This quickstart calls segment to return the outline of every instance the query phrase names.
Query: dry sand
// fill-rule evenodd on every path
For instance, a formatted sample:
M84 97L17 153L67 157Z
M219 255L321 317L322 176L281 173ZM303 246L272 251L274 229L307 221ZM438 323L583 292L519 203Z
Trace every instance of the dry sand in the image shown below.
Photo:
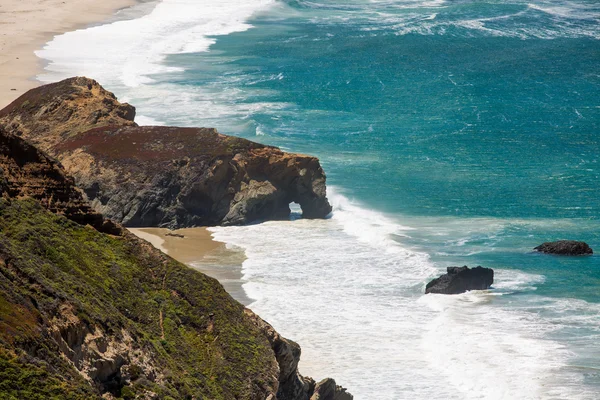
M29 89L41 85L34 77L41 72L43 65L40 59L35 56L34 51L40 49L56 35L104 21L113 15L118 10L135 4L136 0L0 0L0 110Z
M152 244L160 250L172 256L182 263L188 264L199 260L209 253L219 249L225 246L223 243L212 240L211 234L204 228L191 228L181 229L174 231L164 228L130 228L129 231Z
M218 280L232 296L243 304L248 305L251 301L245 293L242 287L243 282L241 267L245 257L243 252L228 249L224 243L213 240L209 231L205 228L188 228L172 231L165 228L129 228L130 232L149 242L155 247L177 260Z

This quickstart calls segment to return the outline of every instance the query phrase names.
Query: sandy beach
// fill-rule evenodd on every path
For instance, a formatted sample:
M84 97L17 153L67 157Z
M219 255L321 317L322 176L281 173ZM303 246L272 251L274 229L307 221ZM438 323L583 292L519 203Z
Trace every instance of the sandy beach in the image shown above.
M1 0L0 5L0 108L4 107L28 90L41 84L34 78L43 69L43 63L33 52L39 49L56 35L101 22L113 15L118 10L135 4L136 0Z
M242 263L245 257L243 252L228 249L224 243L213 240L210 232L206 228L201 227L197 228L186 228L173 231L165 228L130 228L129 231L141 238L149 242L155 247L177 260L218 280L235 299L246 305L252 302L246 295L242 287L243 282L241 268Z

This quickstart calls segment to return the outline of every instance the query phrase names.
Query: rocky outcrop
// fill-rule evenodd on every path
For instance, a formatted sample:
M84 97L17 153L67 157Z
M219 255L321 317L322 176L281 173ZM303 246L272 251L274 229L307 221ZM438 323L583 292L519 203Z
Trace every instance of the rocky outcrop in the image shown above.
M135 108L128 104L118 102L115 96L101 87L96 81L83 77L75 77L56 83L45 85L32 89L24 94L0 111L0 125L4 125L7 131L28 140L42 151L52 154L52 147L70 137L95 127L107 125L134 126Z
M433 280L426 285L425 293L454 294L458 294L473 290L484 290L489 288L493 283L494 273L492 269L479 266L471 269L466 266L461 267L447 267L447 273Z
M272 327L231 298L218 282L173 260L92 209L61 164L24 139L0 127L0 351L1 379L0 398L134 399L181 398L307 400L326 390L298 373L300 346L280 336ZM304 156L291 155L257 144L248 151L269 151L270 173L274 182L285 182L289 166L298 163L298 176L292 179L300 192L306 189ZM217 153L234 149L238 140L209 131L211 150ZM256 160L239 157L235 164L247 174L256 173ZM344 400L352 397L334 383L333 394ZM183 142L170 142L165 151L176 154ZM78 135L60 137L61 144L77 140ZM253 199L254 186L242 195ZM107 156L108 160L120 149L116 145ZM154 153L141 150L141 157ZM315 205L306 202L306 211Z
M265 334L269 341L275 354L279 367L279 386L276 397L277 400L352 400L353 396L346 391L346 389L336 384L335 380L328 378L316 384L312 378L303 377L298 370L298 364L300 360L301 350L298 344L288 339L284 338L274 330L274 328L251 311L247 309L246 313L260 330Z
M291 202L299 203L304 218L325 218L332 210L326 198L326 177L316 157L286 153L276 148L220 134L216 130L207 128L139 127L132 121L134 113L130 105L118 103L112 94L104 90L94 81L84 78L73 78L55 84L41 87L28 92L0 112L0 120L13 134L22 136L59 159L98 212L127 226L157 226L175 228L205 225L237 225L256 221L289 218Z
M63 215L79 224L90 225L102 232L114 234L119 234L121 229L110 221L104 219L102 215L91 208L79 189L75 187L73 179L67 175L58 162L52 159L24 140L3 130L0 125L0 196L7 198L21 198L28 197L36 199L47 209L52 212Z
M275 148L220 134L215 129L158 127L111 127L90 130L65 141L53 149L66 168L74 176L79 187L84 190L95 209L127 226L166 226L172 228L205 225L236 225L260 220L288 218L290 202L298 202L302 208L304 216L310 218L324 217L332 210L325 196L325 176L316 158L312 157L285 153Z
M142 375L147 377L154 381L162 381L164 377L157 364L149 358L145 359L149 354L139 348L129 332L125 328L119 332L109 333L101 326L87 324L74 314L75 309L73 305L68 303L61 303L58 315L54 316L49 325L48 332L59 348L63 356L68 359L84 378L101 393L109 393L116 395L122 391L124 387ZM133 376L136 372L138 376Z
M354 397L345 391L347 390L336 384L335 380L328 378L316 384L314 392L310 398L310 400L352 400Z
M593 251L587 243L578 241L566 240L561 240L553 242L546 242L534 248L536 251L549 254L562 255L574 256L579 255L589 255L593 254Z

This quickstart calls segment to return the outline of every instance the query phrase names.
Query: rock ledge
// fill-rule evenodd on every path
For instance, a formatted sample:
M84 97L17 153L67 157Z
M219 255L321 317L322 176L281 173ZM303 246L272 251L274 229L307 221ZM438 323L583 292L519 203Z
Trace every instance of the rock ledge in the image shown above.
M0 112L0 123L11 134L25 139L61 162L68 174L74 177L76 185L83 190L94 209L106 217L130 227L150 226L176 228L221 225L239 225L257 221L287 219L290 214L289 203L299 203L304 218L325 218L333 210L326 197L326 177L317 158L305 155L286 153L277 148L222 134L211 128L190 128L155 126L141 127L134 123L135 109L131 105L119 103L115 96L90 78L76 77L30 90Z

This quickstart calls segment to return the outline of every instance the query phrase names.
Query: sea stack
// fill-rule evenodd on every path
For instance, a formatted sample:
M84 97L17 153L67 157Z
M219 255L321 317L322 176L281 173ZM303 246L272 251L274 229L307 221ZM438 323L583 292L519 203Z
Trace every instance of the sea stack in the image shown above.
M553 242L546 242L534 248L536 251L549 254L562 255L572 256L583 255L593 255L593 250L587 243L579 241L567 240L560 240Z
M471 269L466 266L461 267L447 267L447 273L429 282L426 287L425 293L452 294L459 294L471 290L484 290L489 288L493 283L494 273L492 269L479 266Z

